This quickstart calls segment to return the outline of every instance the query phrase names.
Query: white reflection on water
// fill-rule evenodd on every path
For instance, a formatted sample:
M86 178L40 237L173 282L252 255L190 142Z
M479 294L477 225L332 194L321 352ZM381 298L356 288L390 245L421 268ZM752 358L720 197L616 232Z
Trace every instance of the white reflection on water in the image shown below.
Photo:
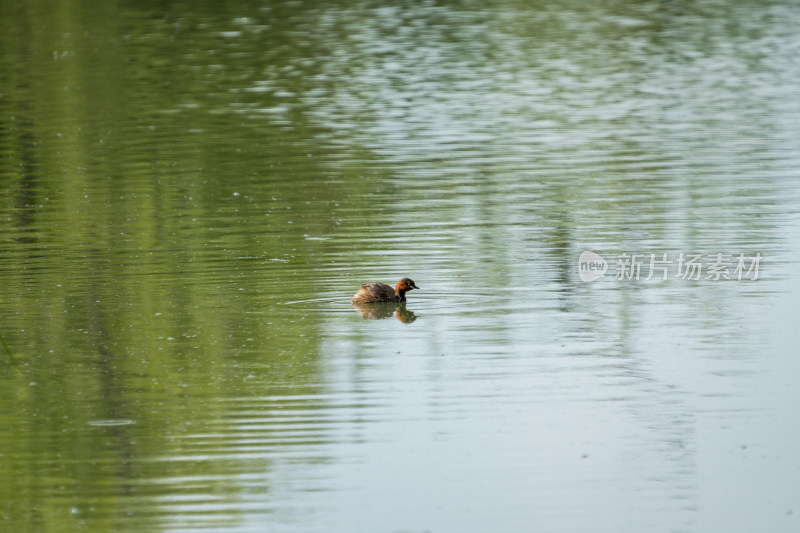
M386 173L367 194L376 212L393 205L379 232L351 221L320 252L343 260L354 241L365 247L353 266L368 279L412 275L429 289L410 296L407 307L420 317L410 326L394 320L360 321L332 304L324 341L326 406L340 406L329 413L334 426L320 452L324 462L276 464L276 476L293 480L289 524L323 524L337 530L410 530L533 531L745 530L762 527L787 532L794 522L796 483L775 468L797 469L797 455L785 446L797 438L782 422L797 395L768 392L787 366L785 346L776 360L766 356L786 335L770 327L785 288L798 292L789 272L786 237L797 241L798 230L786 221L796 197L797 106L784 81L798 76L780 8L762 13L778 24L769 29L745 7L728 14L750 38L739 40L707 17L642 6L636 16L620 17L604 12L471 12L391 8L372 11L369 25L345 12L329 11L324 26L348 33L353 50L325 58L326 77L349 81L310 95L308 113L332 132L348 129L349 135L319 137L340 150L332 168L352 167L354 153L368 146ZM684 249L704 252L733 249L766 255L766 278L756 286L746 282L580 285L574 262L584 248L612 253ZM770 500L761 499L760 475L768 476ZM346 280L329 290L346 293Z

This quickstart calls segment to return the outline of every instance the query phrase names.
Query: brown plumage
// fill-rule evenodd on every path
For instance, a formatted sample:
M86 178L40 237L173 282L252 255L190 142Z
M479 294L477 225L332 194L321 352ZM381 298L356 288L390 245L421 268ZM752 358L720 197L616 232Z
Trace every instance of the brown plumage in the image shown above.
M380 283L364 283L361 289L356 293L352 299L352 304L393 302L406 302L405 293L413 289L420 289L415 284L415 282L409 278L402 278L393 289L390 285Z

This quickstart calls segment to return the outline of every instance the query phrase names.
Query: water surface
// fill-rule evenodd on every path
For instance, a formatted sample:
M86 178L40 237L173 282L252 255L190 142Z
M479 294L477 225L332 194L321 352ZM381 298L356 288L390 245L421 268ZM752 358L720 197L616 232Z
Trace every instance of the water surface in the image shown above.
M796 414L800 369L794 345L800 217L799 7L793 2L703 2L693 4L468 2L377 3L251 2L183 4L15 4L0 16L0 333L9 350L0 347L0 529L12 531L460 531L737 532L798 530L800 458ZM407 275L419 285L405 306L355 310L348 301L363 281L395 282ZM578 259L588 249L608 260L606 278L582 282ZM701 256L701 279L686 279L677 272L679 254ZM641 254L643 274L638 280L619 275L623 254ZM671 260L668 279L646 279L651 254ZM757 273L735 275L738 256L761 257ZM726 275L715 280L707 269L719 253L730 259Z

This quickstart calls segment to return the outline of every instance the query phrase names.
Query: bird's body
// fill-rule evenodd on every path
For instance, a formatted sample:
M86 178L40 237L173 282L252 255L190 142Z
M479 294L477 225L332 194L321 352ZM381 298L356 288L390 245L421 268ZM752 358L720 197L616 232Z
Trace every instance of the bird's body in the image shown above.
M354 296L351 300L352 304L406 302L405 293L413 289L418 289L413 280L409 278L403 278L397 284L395 288L383 283L364 283L361 288Z

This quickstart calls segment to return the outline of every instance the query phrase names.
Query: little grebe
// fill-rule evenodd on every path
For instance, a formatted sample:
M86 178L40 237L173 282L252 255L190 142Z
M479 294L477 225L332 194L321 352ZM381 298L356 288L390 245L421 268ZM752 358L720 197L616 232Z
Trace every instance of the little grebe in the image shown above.
M405 293L413 289L419 289L411 278L402 278L397 284L394 289L389 285L381 283L364 283L361 289L356 293L352 299L352 304L371 303L402 302L406 302Z

